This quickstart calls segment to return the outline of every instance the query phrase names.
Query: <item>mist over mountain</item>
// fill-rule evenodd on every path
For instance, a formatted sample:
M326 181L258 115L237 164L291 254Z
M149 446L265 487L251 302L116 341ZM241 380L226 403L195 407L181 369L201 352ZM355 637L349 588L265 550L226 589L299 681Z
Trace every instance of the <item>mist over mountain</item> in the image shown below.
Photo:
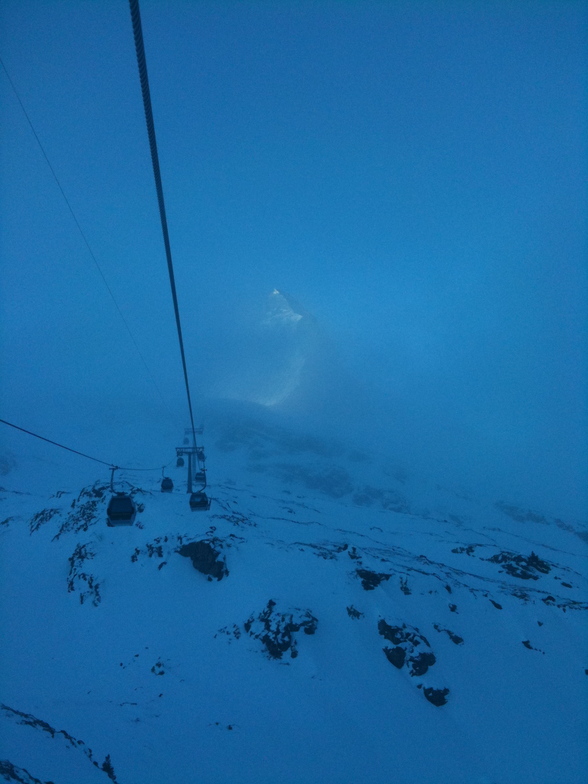
M281 415L301 429L336 436L390 456L429 479L492 498L509 498L514 502L584 519L586 508L585 466L581 465L581 417L574 437L578 445L565 434L573 422L563 407L556 415L544 406L532 405L521 411L519 402L496 405L496 397L504 394L505 381L493 365L485 366L483 354L477 363L459 366L464 335L444 345L433 332L420 339L438 348L408 350L406 328L393 310L380 328L384 335L397 328L387 347L380 344L380 331L363 338L357 310L346 311L346 330L316 315L287 293L275 289L268 294L228 303L221 319L203 326L209 337L190 341L190 350L203 370L200 403L205 407L220 399L246 402ZM374 293L373 308L379 307L379 297Z

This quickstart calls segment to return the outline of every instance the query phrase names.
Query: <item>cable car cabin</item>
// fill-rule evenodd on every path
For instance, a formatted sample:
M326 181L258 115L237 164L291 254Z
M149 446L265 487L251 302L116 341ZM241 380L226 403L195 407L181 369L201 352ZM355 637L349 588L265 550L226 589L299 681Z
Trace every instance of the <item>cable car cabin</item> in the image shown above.
M202 447L196 447L196 455L199 462L204 462L205 460L204 448Z
M211 501L204 492L197 492L191 494L189 503L192 511L206 511L210 509Z
M137 510L134 502L130 495L123 493L118 493L111 497L107 510L107 524L109 527L122 526L132 526L136 516Z
M184 465L184 461L182 457L178 457L176 464L176 467L183 467Z
M200 484L206 485L206 475L205 471L199 471L195 473L194 479L195 483Z
M161 492L172 492L174 487L172 479L168 477L164 477L162 480L161 485Z

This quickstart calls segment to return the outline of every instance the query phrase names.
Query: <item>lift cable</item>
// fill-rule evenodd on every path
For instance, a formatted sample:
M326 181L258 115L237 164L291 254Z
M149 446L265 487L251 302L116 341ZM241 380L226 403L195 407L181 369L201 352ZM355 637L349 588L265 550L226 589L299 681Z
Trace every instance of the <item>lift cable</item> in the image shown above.
M156 138L146 61L139 5L138 0L129 0L139 74L152 162L159 207L165 249L176 322L191 424L194 435L195 429L182 332L168 228Z
M39 147L66 204L77 228L100 275L105 286L125 326L133 344L150 378L154 385L169 416L173 418L161 391L145 359L113 293L83 230L74 212L70 202L50 161L48 156L12 79L4 63L0 57L0 64L8 80Z
M81 452L49 439L2 419L0 419L0 423L2 423L44 441L68 451L76 454L98 463L105 465L112 469L131 471L158 471L163 470L161 466L154 468L138 468L118 466L113 463L104 461ZM171 464L172 460L164 468Z

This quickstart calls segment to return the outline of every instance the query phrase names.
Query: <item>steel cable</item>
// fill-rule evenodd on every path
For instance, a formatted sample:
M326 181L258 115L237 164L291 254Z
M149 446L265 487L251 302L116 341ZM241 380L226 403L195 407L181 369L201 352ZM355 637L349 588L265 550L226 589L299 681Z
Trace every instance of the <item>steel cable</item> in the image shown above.
M168 269L180 349L185 384L192 431L195 431L193 412L184 347L171 250L167 221L158 153L149 84L143 37L139 4L138 0L129 0L138 68L153 169Z
M138 468L119 466L114 463L104 461L71 448L60 443L47 438L28 430L0 418L0 422L22 432L68 451L98 463L105 465L112 469L130 471L158 471L163 470L161 466L154 468ZM171 464L172 460L164 468Z

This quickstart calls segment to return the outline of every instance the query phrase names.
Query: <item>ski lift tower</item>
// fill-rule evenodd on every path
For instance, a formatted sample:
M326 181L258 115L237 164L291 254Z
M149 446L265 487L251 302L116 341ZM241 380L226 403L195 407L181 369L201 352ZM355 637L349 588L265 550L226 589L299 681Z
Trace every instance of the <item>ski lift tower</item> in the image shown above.
M204 492L207 483L206 478L205 455L203 447L196 444L196 434L203 434L203 427L193 429L191 428L185 428L184 443L181 447L176 447L176 452L178 459L184 456L188 456L187 493L191 495L190 504L192 509L201 509L206 510L210 508L210 501ZM193 482L199 485L199 490L194 492ZM197 503L193 503L195 496L198 496ZM192 443L190 446L190 439Z

